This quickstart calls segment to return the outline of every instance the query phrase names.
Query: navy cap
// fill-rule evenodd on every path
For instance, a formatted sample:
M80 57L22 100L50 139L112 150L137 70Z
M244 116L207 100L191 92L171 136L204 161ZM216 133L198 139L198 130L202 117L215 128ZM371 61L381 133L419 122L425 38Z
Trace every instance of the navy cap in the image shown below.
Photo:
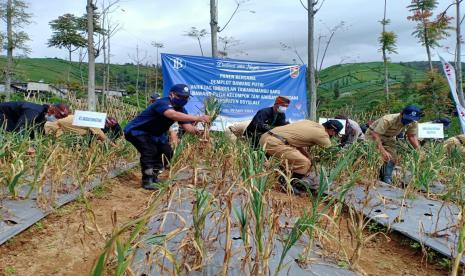
M177 95L183 97L189 97L190 95L190 90L188 86L184 84L176 84L170 88L170 92L174 92Z
M160 98L160 94L158 93L155 93L149 97L153 100L156 100Z
M328 120L327 122L323 123L323 127L324 125L327 129L328 128L335 130L338 135L343 128L343 124L340 121L336 120Z
M402 112L403 116L403 118L409 120L413 121L417 121L420 119L421 115L421 109L418 107L414 105L408 105L410 106L406 106Z

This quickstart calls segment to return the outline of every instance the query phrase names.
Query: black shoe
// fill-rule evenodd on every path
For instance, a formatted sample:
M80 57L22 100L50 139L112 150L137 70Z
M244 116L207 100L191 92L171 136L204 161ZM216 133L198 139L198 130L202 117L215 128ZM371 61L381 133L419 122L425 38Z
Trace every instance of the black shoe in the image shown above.
M158 185L158 180L157 176L143 176L142 181L142 187L147 190L158 190L157 183Z

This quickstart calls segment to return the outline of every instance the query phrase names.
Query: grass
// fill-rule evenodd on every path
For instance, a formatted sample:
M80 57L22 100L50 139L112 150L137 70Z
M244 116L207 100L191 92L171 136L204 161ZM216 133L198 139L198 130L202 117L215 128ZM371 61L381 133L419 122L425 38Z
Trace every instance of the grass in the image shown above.
M221 248L225 255L221 271L222 275L230 274L232 260L240 259L240 269L244 274L281 273L290 263L286 263L286 255L297 245L302 251L298 260L301 265L309 262L315 240L337 242L343 228L338 224L342 209L340 205L349 189L355 185L362 185L368 193L376 181L382 161L373 143L357 144L344 151L321 149L313 149L310 153L315 161L314 169L320 172L320 189L310 196L306 206L293 215L294 211L279 203L271 196L279 169L277 163L267 159L263 151L253 151L242 141L232 141L220 133L212 132L208 139L209 147L197 137L185 135L176 149L167 181L153 196L152 203L141 217L121 227L116 227L95 267L94 276L114 272L121 273L129 271L128 263L132 260L135 249L150 238L142 238L143 226L151 216L161 217L174 216L184 224L169 232L162 229L151 233L153 249L148 258L151 264L160 271L168 271L173 274L185 274L195 271L201 271L211 260L212 248ZM376 236L389 230L352 211L347 220L354 245L351 250L340 245L343 258L339 258L340 266L359 269L358 264L367 243ZM443 180L451 176L450 168L461 163L458 159L445 158L438 154L441 150L437 144L425 148L427 163L419 162L420 166L436 164L449 166L435 173L436 178ZM178 197L193 204L187 214L169 208ZM280 265L271 272L269 262L272 255L279 255ZM285 228L279 220L279 216L288 216L294 222ZM235 237L242 241L240 248L233 249L230 241ZM329 186L339 192L338 196L324 194ZM181 247L173 247L171 241L176 238L182 240ZM275 244L280 239L284 250L276 253ZM182 181L177 180L180 175L184 176L187 172L192 177ZM235 230L239 237L231 236ZM307 241L302 245L303 235ZM164 205L165 209L154 207Z

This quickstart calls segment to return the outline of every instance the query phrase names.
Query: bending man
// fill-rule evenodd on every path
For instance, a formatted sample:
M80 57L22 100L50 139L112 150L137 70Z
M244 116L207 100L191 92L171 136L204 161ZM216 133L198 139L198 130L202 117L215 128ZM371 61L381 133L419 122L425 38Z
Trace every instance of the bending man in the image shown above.
M275 101L274 105L271 107L267 107L259 110L253 118L247 128L245 132L246 137L249 139L251 145L255 150L258 146L261 135L274 128L275 127L281 126L289 124L286 120L285 112L289 105L291 101L286 97L278 96Z
M380 171L380 180L391 185L392 181L392 175L397 158L396 145L396 136L406 130L407 139L412 146L417 150L420 146L417 136L418 122L421 116L421 110L416 106L410 105L405 107L401 113L399 113L386 115L372 123L366 133L367 137L375 141L384 161L384 164Z
M305 150L305 147L317 145L323 147L331 147L330 137L338 135L343 128L343 124L336 120L330 120L321 125L315 122L308 120L303 120L283 126L274 128L261 136L260 144L265 150L268 155L281 159L283 168L288 168L292 172L292 176L295 180L291 183L295 188L299 188L299 180L310 174L311 162L308 155Z
M141 155L140 159L142 174L142 184L143 188L151 190L157 189L155 185L158 181L158 170L156 166L161 162L168 162L171 158L172 154L172 150L167 138L162 139L172 125L176 120L185 131L192 133L197 133L197 129L192 124L192 122L210 122L210 117L206 115L195 116L189 115L184 107L188 102L190 95L190 90L188 86L184 84L177 84L170 88L169 97L157 99L154 103L150 105L135 118L127 124L124 130L125 138L134 145Z

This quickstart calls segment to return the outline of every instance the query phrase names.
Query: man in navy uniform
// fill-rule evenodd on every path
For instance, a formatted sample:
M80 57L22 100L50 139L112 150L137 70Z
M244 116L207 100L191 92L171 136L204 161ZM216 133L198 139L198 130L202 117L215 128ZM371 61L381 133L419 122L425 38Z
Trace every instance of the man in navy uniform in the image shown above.
M253 118L245 131L245 135L254 149L258 148L261 135L269 131L275 127L281 126L289 124L286 120L285 112L288 107L290 103L290 99L286 97L282 96L278 96L275 101L273 106L264 108L259 110Z
M210 122L210 117L206 115L195 116L189 115L184 107L188 102L190 95L190 90L188 86L184 84L177 84L170 88L169 96L158 99L144 110L125 127L124 132L126 139L135 146L141 155L140 159L142 174L142 185L144 189L155 190L156 188L155 184L158 183L158 175L157 164L162 161L165 162L169 161L172 155L172 150L166 135L170 127L175 121L179 122L180 126L189 133L198 133L197 129L191 124L194 122Z
M30 138L34 138L35 131L43 131L45 122L50 121L55 121L67 117L69 113L69 107L64 104L55 104L51 105L47 104L42 105L23 101L17 102L8 102L0 103L0 127L10 132L19 132L28 128L31 128Z

